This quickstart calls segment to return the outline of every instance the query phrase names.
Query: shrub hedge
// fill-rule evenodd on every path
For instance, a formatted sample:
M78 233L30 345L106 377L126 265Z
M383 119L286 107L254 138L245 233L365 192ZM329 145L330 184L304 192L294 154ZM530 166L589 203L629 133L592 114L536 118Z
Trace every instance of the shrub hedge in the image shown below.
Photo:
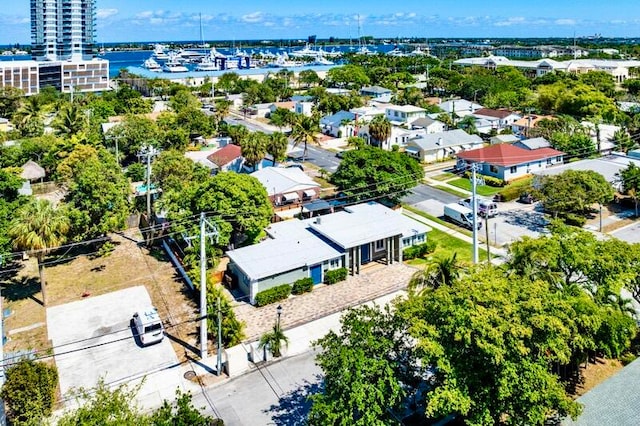
M291 293L296 295L301 294L312 291L314 286L313 279L308 277L297 280L293 284Z
M517 199L524 193L532 191L532 179L523 179L511 183L499 192L500 201L512 201Z
M255 298L256 306L261 307L287 298L291 293L292 288L290 284L285 284L276 286L258 293Z
M437 244L435 241L430 240L425 243L408 247L403 250L403 258L408 260L422 257L426 255L435 251Z
M499 178L494 177L485 175L481 175L481 176L484 180L485 185L493 187L503 187L507 184L506 183L505 181ZM465 177L470 178L471 176L471 172L467 171L464 173Z
M349 271L345 268L338 268L338 269L326 271L325 276L325 283L329 285L342 281L346 279Z

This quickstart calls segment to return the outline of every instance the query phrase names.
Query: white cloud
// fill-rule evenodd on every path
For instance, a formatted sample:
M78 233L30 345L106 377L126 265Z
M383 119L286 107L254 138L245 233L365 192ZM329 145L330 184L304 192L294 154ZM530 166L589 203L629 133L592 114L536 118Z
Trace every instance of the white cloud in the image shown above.
M241 18L242 21L248 23L258 23L263 21L264 20L264 16L263 12L255 12L248 14L243 15Z
M524 17L509 17L509 18L494 23L494 26L502 27L516 25L520 25L524 24L526 20L525 19Z
M96 17L99 19L105 19L109 18L118 14L118 9L112 8L108 9L98 9L96 13Z
M576 25L576 21L573 19L556 19L554 22L555 25L571 26Z

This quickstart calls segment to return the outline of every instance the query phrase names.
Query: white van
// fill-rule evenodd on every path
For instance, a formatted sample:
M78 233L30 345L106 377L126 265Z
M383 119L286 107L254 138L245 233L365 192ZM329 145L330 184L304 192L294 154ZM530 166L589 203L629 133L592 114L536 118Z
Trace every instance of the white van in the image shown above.
M493 201L478 197L476 197L477 204L478 208L477 211L480 216L493 217L497 214L498 210L497 204ZM457 203L472 210L472 205L471 198L467 198L462 200Z
M162 341L164 337L164 328L156 308L154 307L147 307L147 308L140 310L133 315L133 321L136 333L139 338L142 345L145 346Z

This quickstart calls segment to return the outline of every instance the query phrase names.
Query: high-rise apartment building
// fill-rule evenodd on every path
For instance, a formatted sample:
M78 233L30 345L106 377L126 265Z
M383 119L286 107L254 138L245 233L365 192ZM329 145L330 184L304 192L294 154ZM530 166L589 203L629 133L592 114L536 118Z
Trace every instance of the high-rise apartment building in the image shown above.
M0 61L0 88L9 86L19 88L27 95L37 94L42 87L51 86L64 93L81 92L97 92L109 90L109 61L94 57L95 23L95 0L31 0L32 56L34 60L22 61Z
M31 0L31 15L32 53L33 59L40 61L75 60L89 59L93 57L95 42L95 0Z

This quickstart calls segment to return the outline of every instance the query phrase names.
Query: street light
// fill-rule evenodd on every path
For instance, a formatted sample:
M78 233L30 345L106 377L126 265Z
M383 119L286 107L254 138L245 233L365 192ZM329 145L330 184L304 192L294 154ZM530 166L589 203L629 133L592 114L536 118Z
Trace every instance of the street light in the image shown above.
M281 305L278 305L276 309L277 313L277 328L279 331L280 327L280 319L283 309Z

